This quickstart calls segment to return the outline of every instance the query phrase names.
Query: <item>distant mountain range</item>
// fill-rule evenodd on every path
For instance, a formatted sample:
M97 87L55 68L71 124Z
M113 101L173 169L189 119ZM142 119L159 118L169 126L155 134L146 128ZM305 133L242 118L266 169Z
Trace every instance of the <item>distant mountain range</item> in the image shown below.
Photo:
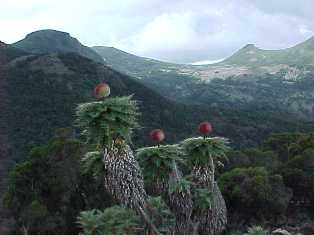
M309 120L314 120L314 92L312 88L314 81L314 36L306 41L288 49L278 50L262 50L251 44L244 47L235 53L230 57L219 63L208 65L186 65L166 63L146 58L140 57L109 47L93 47L94 50L101 55L108 64L115 69L138 79L147 86L157 91L166 97L179 102L194 104L204 104L215 107L235 108L245 110L257 110L273 112L285 112Z
M244 76L266 73L274 75L279 74L284 74L283 79L290 80L296 80L309 72L308 69L314 68L314 37L313 37L291 48L279 50L263 50L258 48L252 44L248 44L228 58L220 62L212 64L191 65L173 64L136 56L111 47L94 47L92 48L106 60L108 64L121 71L134 76L142 77L149 76L149 73L159 73L164 72L181 74L198 78L204 81L208 81L217 78L221 78L225 79L231 77L236 77L240 78Z
M120 50L113 47L98 46L90 48L83 45L76 39L70 36L69 33L52 30L41 30L30 33L23 39L11 45L27 52L38 54L42 53L71 52L77 53L100 63L105 63L117 70L132 76L140 78L144 78L148 76L152 73L175 73L194 77L201 80L208 81L216 78L241 77L248 75L253 75L257 73L284 74L283 78L287 80L295 80L302 76L308 72L308 67L312 68L314 65L314 36L307 40L293 47L280 50L265 50L257 48L254 44L248 44L228 58L218 63L204 65L189 65L169 63L147 58L137 56Z
M289 113L308 120L314 120L314 92L310 87L313 82L314 66L314 37L291 48L280 50L265 50L259 49L252 44L247 45L222 62L210 65L189 65L168 63L152 59L137 56L112 47L99 46L90 48L83 45L76 39L71 37L68 33L51 30L44 30L31 33L24 39L11 45L25 51L36 54L43 53L73 52L86 57L132 77L141 83L173 101L188 104L206 105L211 107L232 108L243 110L263 110L269 112L278 112Z

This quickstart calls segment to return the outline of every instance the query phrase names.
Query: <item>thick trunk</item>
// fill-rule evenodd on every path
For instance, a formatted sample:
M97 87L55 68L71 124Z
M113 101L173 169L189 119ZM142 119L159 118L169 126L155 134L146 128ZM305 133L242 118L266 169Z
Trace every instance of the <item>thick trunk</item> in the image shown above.
M192 196L189 190L181 192L176 191L172 192L173 193L168 192L167 197L167 202L169 207L174 214L176 219L175 230L175 235L189 235L193 233L193 224L191 218L192 211L193 209L193 205ZM182 174L178 168L176 163L174 161L173 165L173 169L169 177L168 185L173 185L179 182L182 178Z
M226 228L227 220L227 212L226 205L219 188L216 182L215 181L214 186L211 208L206 211L206 213L201 216L200 220L199 235L221 235Z
M127 145L125 148L120 149L114 148L108 149L104 149L104 157L103 159L105 171L104 182L105 187L112 195L115 198L122 204L137 211L141 208L145 208L146 193L144 187L144 183L142 174L138 162L135 160L132 149Z
M208 188L212 195L211 207L206 211L201 213L199 218L197 219L199 222L199 232L198 230L199 235L218 235L222 234L225 229L227 222L227 212L226 205L219 188L214 178L214 165L212 161L210 161L210 165L207 167L195 167L192 171L193 178L196 180L196 185L200 187L204 187Z
M133 151L131 149L127 144L124 148L116 149L118 148L104 149L104 156L103 160L105 169L104 182L105 187L112 195L116 199L123 205L130 208L134 209L142 218L145 223L149 226L149 234L156 235L161 235L157 229L145 212L146 206L146 200L147 196L144 187L144 183L142 174L138 163L134 157Z

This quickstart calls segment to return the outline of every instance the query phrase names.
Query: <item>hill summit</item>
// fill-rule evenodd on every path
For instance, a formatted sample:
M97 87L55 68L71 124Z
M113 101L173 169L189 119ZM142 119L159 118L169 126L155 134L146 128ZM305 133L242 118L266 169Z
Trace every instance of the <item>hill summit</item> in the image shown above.
M33 32L29 34L23 39L11 45L15 47L31 53L38 54L48 53L69 52L76 53L80 55L88 58L100 63L103 63L103 60L98 54L88 47L81 44L77 39L72 37L69 33L50 29L42 30Z

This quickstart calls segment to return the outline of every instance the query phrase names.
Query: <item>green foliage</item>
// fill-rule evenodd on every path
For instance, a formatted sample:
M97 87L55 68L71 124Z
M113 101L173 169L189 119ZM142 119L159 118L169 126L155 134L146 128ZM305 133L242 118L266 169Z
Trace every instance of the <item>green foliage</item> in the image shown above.
M92 152L90 152L86 153L81 162L82 164L83 172L84 174L88 174L90 173L96 178L97 178L102 175L104 171L103 166L103 156L102 152L96 151Z
M273 135L266 141L265 146L266 149L270 149L279 155L280 159L282 163L280 168L277 169L277 172L283 176L284 181L285 185L293 190L293 200L295 203L299 203L314 207L314 193L313 189L314 175L314 157L314 133L285 133L283 134L279 134Z
M302 147L298 145L299 141L298 141L302 135L301 133L284 133L282 134L274 134L266 140L264 145L266 149L269 149L274 151L278 153L279 156L281 161L287 161L292 156L296 153L298 146Z
M73 224L79 212L87 208L102 208L112 205L112 199L103 188L103 183L97 181L88 173L81 175L81 169L80 162L84 151L84 147L79 141L71 139L66 139L62 138L53 139L47 146L37 147L32 150L28 159L24 162L16 165L10 174L8 190L5 197L5 204L10 210L17 223L18 229L25 225L29 230L29 234L49 234L53 235L64 234L78 234L78 229Z
M269 234L268 231L264 230L261 226L253 226L249 228L248 229L247 233L243 234L246 235L267 235Z
M253 148L255 149L249 148L251 149L244 149L240 151L241 150L229 151L227 154L228 161L227 163L223 169L223 171L228 171L235 168L252 167L264 167L268 170L271 171L275 171L281 164L276 153L270 150L264 151L261 149Z
M212 192L209 191L208 188L195 188L193 191L193 200L195 205L195 209L198 210L206 210L212 207L213 196Z
M187 179L188 177L184 178L182 178L177 180L173 180L172 182L173 183L169 185L169 193L180 192L178 193L186 192L190 190L193 183L189 180Z
M174 216L164 201L161 196L155 197L149 196L147 200L147 205L148 205L147 209L147 213L151 219L153 224L157 227L158 231L162 233L163 234L169 234L173 227L175 223L175 218Z
M217 165L221 165L226 158L226 152L228 149L227 145L228 141L226 139L218 137L208 138L199 137L197 138L190 138L183 141L180 143L185 151L187 158L187 164L190 166L209 166L210 157L213 158Z
M241 212L250 216L253 216L257 218L273 216L284 213L292 196L291 191L284 186L282 177L279 175L271 175L262 167L251 167L247 168L236 168L221 175L219 179L219 184L222 192L231 211L236 211L240 214Z
M129 235L136 234L140 228L140 220L138 216L132 210L118 206L112 206L114 207L107 208L103 211L97 210L85 211L81 212L78 218L78 222L83 230L85 235L122 235L127 234Z
M282 173L285 183L288 187L292 188L294 193L294 199L303 203L311 205L314 209L314 148L308 148L301 154L294 157L287 162L280 171Z
M179 163L183 163L182 159L183 153L182 149L177 145L165 145L163 146L147 147L138 149L136 152L136 156L142 169L144 169L143 172L145 180L152 182L156 182L156 180L164 180L168 179L170 173L173 169L174 162Z
M99 147L107 146L111 146L119 137L128 142L132 141L131 140L131 136L132 129L138 126L136 119L138 115L138 108L135 101L132 100L130 96L126 97L107 98L102 101L87 103L80 104L77 108L76 116L78 117L76 121L79 127L83 129L83 134L87 136L89 143L97 142Z

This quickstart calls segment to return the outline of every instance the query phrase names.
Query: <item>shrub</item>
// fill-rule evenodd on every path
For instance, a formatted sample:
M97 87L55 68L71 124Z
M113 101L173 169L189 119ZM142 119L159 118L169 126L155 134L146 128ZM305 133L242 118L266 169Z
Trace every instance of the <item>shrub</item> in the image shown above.
M268 232L265 230L260 226L253 226L249 228L247 233L243 234L246 235L268 235Z
M81 212L78 218L78 222L83 230L85 235L119 235L130 234L128 235L136 234L137 230L139 230L140 226L140 220L133 210L118 206L112 206L114 207L107 208L103 211L98 210L94 209L89 211L85 211Z
M252 167L248 168L237 168L225 173L219 178L219 182L222 192L231 211L237 211L237 213L248 213L247 216L262 217L267 217L273 214L279 214L284 213L288 205L288 203L291 197L291 191L284 186L282 178L280 175L269 175L265 168L261 167Z

